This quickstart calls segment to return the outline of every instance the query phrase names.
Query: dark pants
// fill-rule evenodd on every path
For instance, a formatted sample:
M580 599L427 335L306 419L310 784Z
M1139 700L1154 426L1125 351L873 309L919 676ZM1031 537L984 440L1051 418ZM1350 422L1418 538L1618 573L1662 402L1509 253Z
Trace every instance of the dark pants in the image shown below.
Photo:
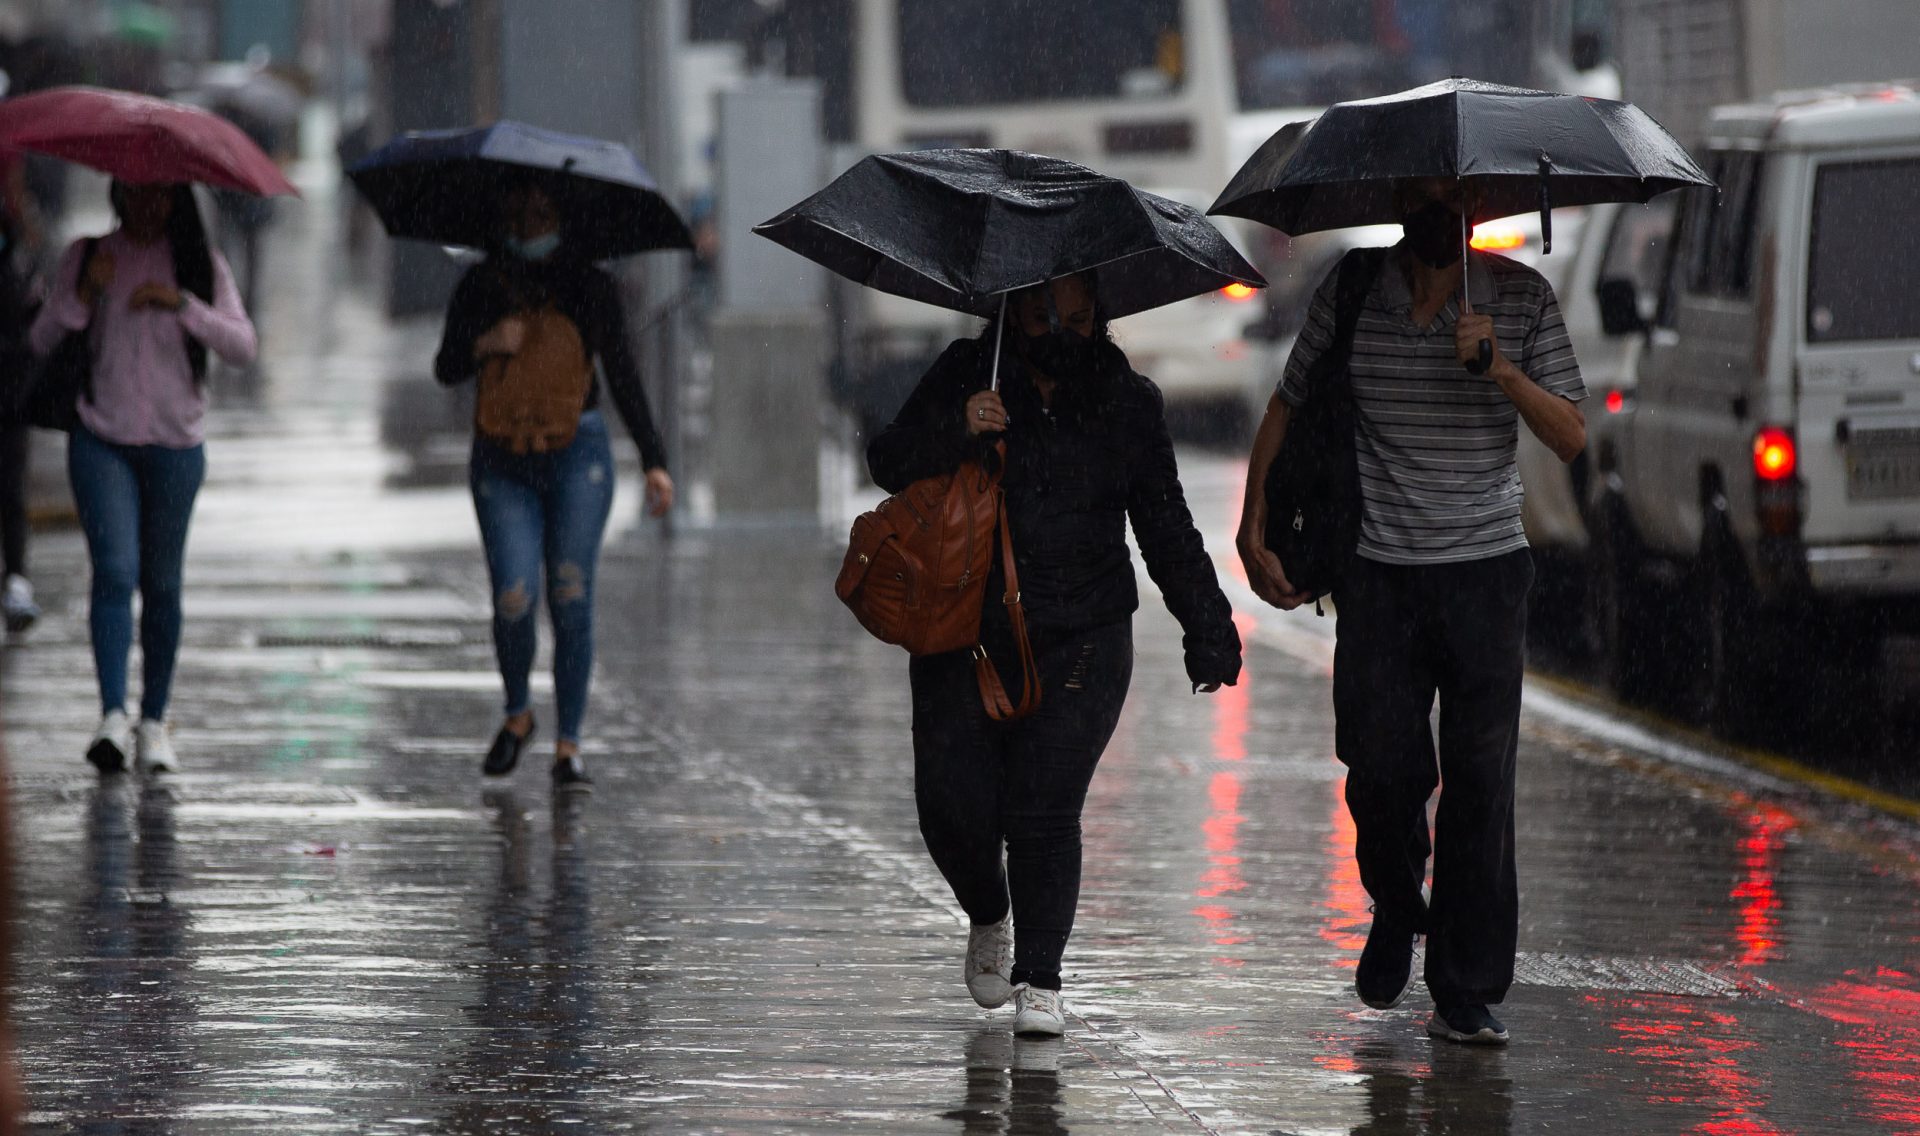
M29 531L27 484L30 450L30 429L24 426L7 426L0 429L0 561L6 575L27 575L27 555Z
M914 711L915 789L921 831L932 857L973 924L992 924L1012 910L1015 933L1014 981L1058 990L1062 955L1073 926L1081 873L1081 812L1095 768L1115 728L1130 683L1133 655L1130 624L1123 622L1036 646L1042 685L1042 705L1033 715L1014 723L994 723L985 713L968 652L914 659L910 667ZM1020 672L1001 662L1001 673L1015 699Z
M1356 855L1363 884L1374 901L1376 922L1428 934L1424 979L1437 1003L1501 1002L1512 982L1518 915L1514 838L1514 799L1518 722L1524 666L1526 598L1534 575L1530 551L1521 550L1485 560L1429 566L1396 566L1358 559L1339 589L1334 687L1338 756L1348 768L1346 799L1356 827ZM1442 790L1430 838L1425 807L1437 786ZM1434 861L1430 904L1420 895L1430 853ZM1430 718L1436 694L1440 704L1437 760Z

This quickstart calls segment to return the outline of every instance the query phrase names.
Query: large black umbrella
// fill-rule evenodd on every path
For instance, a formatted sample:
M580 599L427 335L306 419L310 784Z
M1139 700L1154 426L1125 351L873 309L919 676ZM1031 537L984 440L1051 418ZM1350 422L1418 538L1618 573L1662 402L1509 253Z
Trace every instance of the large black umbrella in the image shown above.
M1288 124L1266 141L1235 175L1208 212L1252 219L1292 234L1398 221L1392 190L1395 179L1450 176L1471 179L1481 194L1480 220L1543 208L1613 202L1643 202L1674 188L1714 185L1678 142L1652 118L1630 103L1512 87L1456 77L1392 95L1332 105L1315 119Z
M1102 314L1117 318L1232 285L1266 286L1263 278L1198 211L1061 159L1005 150L947 149L871 156L862 160L818 193L753 230L863 285L949 309L990 317L1012 290L1092 269Z
M1315 119L1289 124L1266 141L1235 175L1208 212L1252 219L1294 235L1342 227L1399 222L1393 183L1406 178L1450 177L1470 180L1479 194L1478 220L1541 209L1544 249L1551 250L1550 207L1612 202L1643 202L1671 189L1714 184L1673 137L1646 113L1627 103L1454 78L1379 98L1334 104Z
M689 230L631 151L613 142L549 131L508 120L482 128L406 133L353 164L347 172L393 236L481 248L494 247L501 237L500 192L511 179L534 179L557 199L570 252L594 261L653 250L691 248Z

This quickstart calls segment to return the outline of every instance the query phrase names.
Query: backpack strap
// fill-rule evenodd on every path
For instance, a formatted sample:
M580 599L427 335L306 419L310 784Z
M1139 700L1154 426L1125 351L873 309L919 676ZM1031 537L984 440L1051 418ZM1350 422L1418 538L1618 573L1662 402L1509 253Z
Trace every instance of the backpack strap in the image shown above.
M1339 263L1335 293L1335 326L1334 337L1328 348L1328 354L1340 360L1340 371L1344 374L1346 357L1350 355L1359 316L1364 307L1364 301L1381 272L1390 249L1382 247L1351 250Z

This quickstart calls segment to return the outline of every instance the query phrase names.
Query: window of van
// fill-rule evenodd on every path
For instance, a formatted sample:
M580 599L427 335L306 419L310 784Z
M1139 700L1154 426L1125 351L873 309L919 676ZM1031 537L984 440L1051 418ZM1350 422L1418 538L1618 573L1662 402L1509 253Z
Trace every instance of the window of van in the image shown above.
M963 5L946 0L899 0L900 68L905 101L922 108L962 107L1061 100L1160 96L1180 89L1186 64L1181 32L1181 0L971 0Z
M1711 190L1692 190L1686 229L1686 282L1689 293L1742 300L1751 294L1753 249L1763 167L1762 155L1749 151L1717 151L1709 159L1709 173L1721 189L1717 195Z
M1920 215L1920 158L1824 163L1815 180L1807 301L1807 339L1814 342L1920 338L1920 230L1912 220Z
M1609 233L1599 276L1600 280L1623 279L1633 281L1640 297L1649 300L1657 296L1669 256L1668 243L1674 223L1676 195L1666 194L1646 204L1628 204L1621 209Z

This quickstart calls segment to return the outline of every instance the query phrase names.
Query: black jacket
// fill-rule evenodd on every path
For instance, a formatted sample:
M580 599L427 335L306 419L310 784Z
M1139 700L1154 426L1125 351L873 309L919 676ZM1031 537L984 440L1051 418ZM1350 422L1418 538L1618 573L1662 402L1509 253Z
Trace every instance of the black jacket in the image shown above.
M664 445L654 423L627 336L624 308L615 281L608 273L586 262L557 258L528 263L506 255L496 255L465 272L452 297L435 366L436 379L448 386L472 379L479 371L473 357L473 342L522 303L549 295L558 311L576 325L589 356L598 359L617 408L639 448L644 469L665 468L667 461ZM583 410L598 406L600 384L596 377Z
M1009 356L1001 365L1002 394L1010 419L1005 487L1016 561L1030 628L1036 640L1075 634L1127 619L1139 606L1137 584L1124 532L1129 518L1152 579L1183 628L1187 673L1195 683L1233 682L1240 672L1240 642L1229 607L1185 501L1158 387L1132 371L1119 348L1105 346L1098 375L1056 387L1053 413L1046 411L1020 365ZM989 383L985 345L973 339L952 343L916 387L891 424L868 444L868 462L875 483L894 493L914 481L950 472L964 460L990 449L992 436L970 437L963 421L964 403ZM1001 611L997 563L986 609L989 622Z

